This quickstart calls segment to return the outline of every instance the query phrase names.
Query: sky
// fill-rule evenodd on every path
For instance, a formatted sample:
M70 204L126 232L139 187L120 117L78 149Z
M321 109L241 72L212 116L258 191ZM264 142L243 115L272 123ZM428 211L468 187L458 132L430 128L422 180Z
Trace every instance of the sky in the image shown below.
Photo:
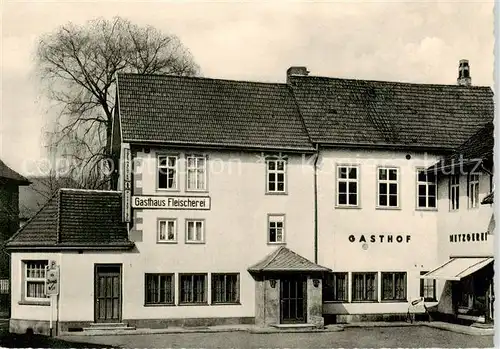
M175 34L191 52L205 77L272 82L284 82L287 68L293 65L305 65L311 75L423 83L456 84L459 59L470 59L472 85L493 86L494 42L494 1L401 2L397 1L374 2L368 1L307 2L291 1L218 2L214 1L135 1L17 1L1 0L1 29L0 158L14 169L27 176L44 163L46 152L43 146L43 130L47 130L52 114L44 107L45 97L34 72L34 52L38 37L70 21L80 24L97 17L121 16L141 25L152 25L167 34Z

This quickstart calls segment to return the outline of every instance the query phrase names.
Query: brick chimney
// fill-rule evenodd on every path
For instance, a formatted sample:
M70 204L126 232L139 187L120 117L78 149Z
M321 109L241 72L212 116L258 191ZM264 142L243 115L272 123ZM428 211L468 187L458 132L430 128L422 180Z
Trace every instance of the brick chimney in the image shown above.
M290 82L290 77L293 76L306 76L310 73L309 72L305 66L293 66L287 69L287 84L291 83Z
M467 59L463 59L459 61L459 66L458 73L457 84L463 86L470 86L471 84L470 69L469 62Z

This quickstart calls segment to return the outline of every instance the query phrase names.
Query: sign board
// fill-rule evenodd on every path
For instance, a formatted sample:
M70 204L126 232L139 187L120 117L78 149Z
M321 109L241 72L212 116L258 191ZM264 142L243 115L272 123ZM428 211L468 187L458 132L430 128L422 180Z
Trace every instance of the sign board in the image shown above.
M49 264L46 268L46 276L45 291L46 295L58 295L59 293L59 286L60 282L59 267L60 266L56 265L55 261L51 261L50 266Z
M132 196L132 208L151 209L169 209L192 210L210 210L211 201L210 197L194 196Z
M131 222L131 190L132 170L132 166L131 151L128 144L124 144L122 150L123 159L122 164L122 187L123 193L122 197L123 201L122 206L123 213L122 218L124 222Z

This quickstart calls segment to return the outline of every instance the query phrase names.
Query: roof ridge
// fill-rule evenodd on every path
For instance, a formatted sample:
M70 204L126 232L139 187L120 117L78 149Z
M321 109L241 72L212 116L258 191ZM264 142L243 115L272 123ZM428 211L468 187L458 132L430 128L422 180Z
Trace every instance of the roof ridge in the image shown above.
M273 262L281 252L282 251L286 249L286 247L285 246L281 246L275 250L271 255L268 260L261 268L263 269Z
M6 244L12 241L16 237L27 227L29 223L35 219L41 212L41 211L51 203L55 196L59 194L59 191L55 191L52 195L46 202L46 203L41 206L38 210L31 218L27 220L25 224L16 231L5 243Z

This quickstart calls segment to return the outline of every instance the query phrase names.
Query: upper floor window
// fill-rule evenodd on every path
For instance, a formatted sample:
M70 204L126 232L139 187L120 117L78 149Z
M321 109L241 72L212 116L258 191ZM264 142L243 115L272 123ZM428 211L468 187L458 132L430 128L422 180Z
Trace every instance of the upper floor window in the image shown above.
M284 225L285 217L284 215L268 215L268 243L285 243L285 229Z
M459 194L459 186L460 180L459 182L460 175L458 174L454 174L456 175L451 175L449 179L449 192L450 210L458 210L459 208L460 195Z
M468 175L468 192L469 204L469 208L477 208L479 204L479 174L472 174L472 173Z
M267 161L267 192L272 193L284 193L286 190L286 160L280 159L271 159Z
M399 192L398 188L399 184L399 172L397 168L378 168L378 207L398 207L399 205L398 198Z
M45 292L45 288L46 268L48 264L47 260L33 260L24 262L25 276L24 278L25 300L41 300L45 301L48 296L47 296Z
M159 155L158 158L158 184L157 182L158 189L163 189L174 190L178 189L178 156L172 155Z
M419 170L417 173L417 208L436 208L436 194L437 190L436 177L434 174Z
M201 243L205 241L204 222L203 220L187 220L186 223L186 242L197 243Z
M187 181L186 190L191 191L202 191L206 190L207 186L207 162L205 156L195 155L189 155L186 157L186 161Z
M160 219L158 222L158 242L176 242L177 240L177 227L176 220L174 219Z
M358 184L359 178L358 174L359 170L357 166L337 166L337 206L358 206L358 200L359 186Z

